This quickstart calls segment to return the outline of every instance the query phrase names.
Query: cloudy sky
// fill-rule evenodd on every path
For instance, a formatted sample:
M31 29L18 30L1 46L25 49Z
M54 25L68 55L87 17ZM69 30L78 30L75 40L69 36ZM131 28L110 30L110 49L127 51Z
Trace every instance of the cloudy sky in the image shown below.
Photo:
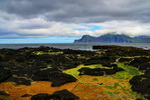
M107 33L116 32L116 34L125 34L130 36L145 35L150 35L150 0L0 0L0 43L71 43L75 39L79 39L82 35L86 35L99 36Z

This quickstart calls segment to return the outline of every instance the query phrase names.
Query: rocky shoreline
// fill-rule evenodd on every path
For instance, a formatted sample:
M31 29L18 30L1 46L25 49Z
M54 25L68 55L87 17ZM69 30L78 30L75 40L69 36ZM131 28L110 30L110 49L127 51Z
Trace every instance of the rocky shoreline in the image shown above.
M114 75L118 73L130 72L130 79L127 80L131 87L130 89L134 92L140 95L143 95L143 97L136 97L136 99L140 99L145 98L150 99L150 60L150 50L146 50L139 48L132 47L110 46L94 46L93 48L99 50L95 51L85 51L79 50L63 49L65 50L55 48L45 47L41 47L35 48L28 48L28 47L15 50L13 49L0 49L0 85L11 82L15 83L15 86L25 85L26 86L31 86L33 81L34 82L47 81L52 83L48 86L54 88L63 86L66 84L71 84L75 82L84 83L79 79L87 75L90 77L96 76L99 77L99 81L103 77ZM75 95L80 93L73 92L76 94L72 93L65 88L59 91L52 91L54 92L49 94L45 93L31 94L23 94L20 98L23 100L77 100L81 99L82 100L86 98ZM1 92L0 93L0 99L3 98L5 100L12 100L14 99L13 95L4 89L5 88L0 87ZM102 83L96 83L96 86L99 88ZM93 99L99 99L97 96ZM129 66L129 68L125 67L123 66ZM74 89L78 89L75 86ZM106 84L105 88L108 85ZM93 66L98 65L95 67ZM42 92L42 86L41 89Z

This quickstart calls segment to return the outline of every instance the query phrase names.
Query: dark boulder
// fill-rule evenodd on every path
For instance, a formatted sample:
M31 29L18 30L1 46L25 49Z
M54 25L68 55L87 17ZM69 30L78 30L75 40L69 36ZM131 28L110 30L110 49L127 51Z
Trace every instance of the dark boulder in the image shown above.
M116 73L117 71L113 69L106 69L105 72L107 75L111 75Z
M49 74L49 82L50 80L52 82L51 86L55 87L56 86L60 86L66 83L74 82L78 80L72 76L71 75L60 72L53 72Z
M78 70L80 73L79 75L86 75L99 76L103 76L104 74L104 72L102 72L106 69L101 68L97 68L93 69L84 67L85 68L82 68Z
M149 92L150 86L150 77L146 75L138 75L140 76L135 76L128 82L132 85L131 88L134 92L137 92L143 95L143 97L146 93L148 95L144 97L150 99L150 90Z
M61 98L57 100L79 100L79 97L68 91L69 90L64 89L64 90L54 92L52 95L52 98Z
M49 69L41 71L34 75L32 79L35 81L49 81L53 83L50 85L55 87L56 86L60 86L66 83L73 82L75 82L77 79L72 76L68 74L62 73L63 72L56 70Z
M115 73L120 71L124 71L124 69L120 68L117 67L113 65L114 66L113 69L97 68L95 68L93 69L85 67L78 70L80 73L79 75L88 75L99 76L103 76L105 72L108 76L109 75L115 74Z
M50 95L49 94L41 93L42 94L37 94L32 96L31 99L32 100L50 100Z
M134 76L130 81L129 79L129 83L132 85L135 85L140 83L140 80L144 77L141 75L139 76Z
M145 63L149 63L150 61L150 59L146 57L138 57L140 58L135 58L134 60L130 62L130 65L138 68L143 64Z
M123 71L125 70L116 66L113 66L113 70L117 71L115 72Z

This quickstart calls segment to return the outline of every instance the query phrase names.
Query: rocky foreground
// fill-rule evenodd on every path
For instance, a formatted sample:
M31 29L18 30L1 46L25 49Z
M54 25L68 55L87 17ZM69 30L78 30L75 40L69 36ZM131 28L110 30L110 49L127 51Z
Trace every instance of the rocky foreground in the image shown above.
M86 51L66 49L65 50L47 47L31 48L23 48L15 50L13 49L0 49L0 100L120 100L118 99L124 100L129 99L136 100L145 100L150 99L150 50L144 50L140 48L131 47L111 46L94 46L93 48L99 50L95 51Z

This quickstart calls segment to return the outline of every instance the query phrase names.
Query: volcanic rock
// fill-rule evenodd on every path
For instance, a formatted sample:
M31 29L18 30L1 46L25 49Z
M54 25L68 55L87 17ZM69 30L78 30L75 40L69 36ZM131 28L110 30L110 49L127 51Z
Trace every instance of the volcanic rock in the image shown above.
M0 68L0 82L3 82L7 79L12 76L12 74L10 70L8 69L6 69Z
M50 100L50 95L49 94L41 93L42 94L37 94L32 96L31 99L32 100Z
M52 95L53 99L54 97L59 98L61 98L58 100L79 100L79 97L68 91L69 90L64 89L64 90L54 92Z

